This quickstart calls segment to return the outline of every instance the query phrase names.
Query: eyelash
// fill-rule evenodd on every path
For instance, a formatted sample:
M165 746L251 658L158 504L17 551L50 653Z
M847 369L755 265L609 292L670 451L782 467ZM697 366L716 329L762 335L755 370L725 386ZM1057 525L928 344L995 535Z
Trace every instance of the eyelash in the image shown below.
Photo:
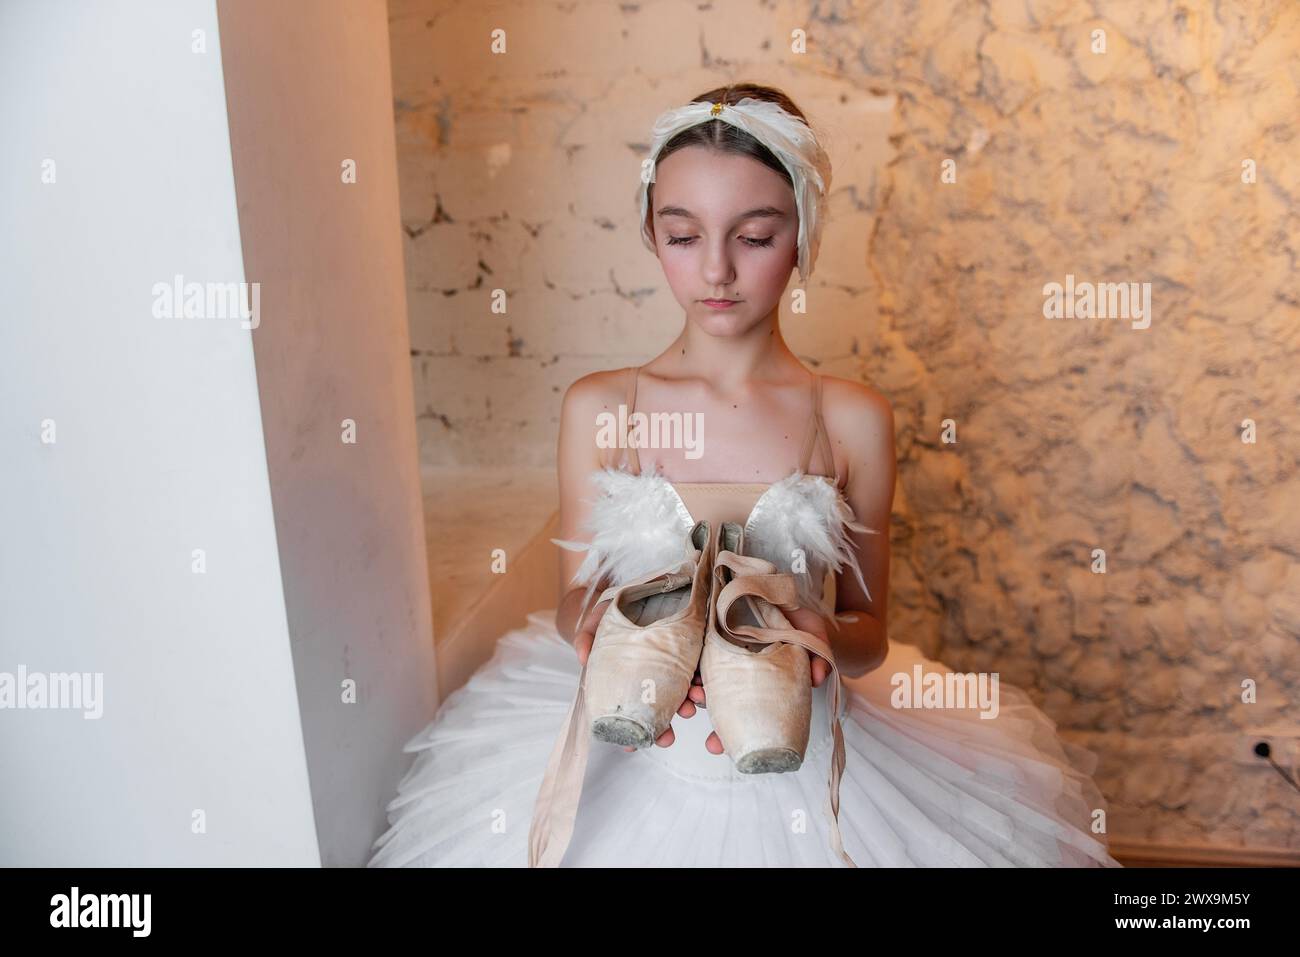
M755 248L762 247L771 247L774 243L774 237L770 236L761 240L748 237L740 237L745 244ZM674 237L670 236L667 241L666 245L690 245L696 237Z

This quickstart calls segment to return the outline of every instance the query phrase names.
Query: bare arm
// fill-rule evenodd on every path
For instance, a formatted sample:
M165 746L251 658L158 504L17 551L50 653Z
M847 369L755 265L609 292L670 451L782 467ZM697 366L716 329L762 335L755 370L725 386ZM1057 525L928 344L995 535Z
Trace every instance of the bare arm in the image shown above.
M845 569L836 575L836 613L856 617L857 621L839 620L839 629L827 631L839 669L847 677L856 677L880 667L889 651L886 626L889 591L890 549L889 532L896 477L896 460L893 410L885 396L867 386L840 379L827 384L823 414L835 449L843 453L848 472L844 494L859 524L879 530L879 535L848 530L871 597L864 593L851 569Z
M597 372L579 379L568 388L563 399L557 447L557 464L559 507L559 538L574 541L589 541L584 527L591 510L590 502L598 493L590 475L606 464L605 459L618 455L616 449L611 452L599 448L596 441L599 413L606 411L616 412L620 394L617 373ZM567 640L574 643L580 659L584 661L597 625L607 603L591 607L580 629L577 619L587 587L570 584L586 553L560 549L557 615L557 630ZM605 586L600 582L597 593Z

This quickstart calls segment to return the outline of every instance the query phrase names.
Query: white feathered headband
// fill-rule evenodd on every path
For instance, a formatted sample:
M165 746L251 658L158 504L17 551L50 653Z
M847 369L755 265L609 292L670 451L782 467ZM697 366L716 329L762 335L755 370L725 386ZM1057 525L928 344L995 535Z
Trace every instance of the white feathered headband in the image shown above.
M798 268L801 280L806 283L817 257L831 176L830 160L808 125L775 103L745 96L734 104L696 102L664 112L655 122L649 160L644 164L639 195L642 239L649 249L655 252L655 243L648 223L649 193L659 155L666 143L683 130L713 120L725 122L748 133L772 152L791 176L799 218L798 249Z

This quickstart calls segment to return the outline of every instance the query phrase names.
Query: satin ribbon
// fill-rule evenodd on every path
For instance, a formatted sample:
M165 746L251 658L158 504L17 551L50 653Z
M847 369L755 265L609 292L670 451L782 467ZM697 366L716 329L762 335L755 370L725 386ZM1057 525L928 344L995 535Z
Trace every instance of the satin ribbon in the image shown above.
M575 697L552 751L534 807L534 815L529 834L529 867L558 867L572 837L589 757L591 740L590 718L585 701L586 663L580 671ZM679 575L679 570L706 558L701 553L694 559L688 559L630 581L607 588L595 604L608 600L621 600L620 592L632 597L643 592L668 591L694 583L693 575ZM662 586L645 587L662 578Z

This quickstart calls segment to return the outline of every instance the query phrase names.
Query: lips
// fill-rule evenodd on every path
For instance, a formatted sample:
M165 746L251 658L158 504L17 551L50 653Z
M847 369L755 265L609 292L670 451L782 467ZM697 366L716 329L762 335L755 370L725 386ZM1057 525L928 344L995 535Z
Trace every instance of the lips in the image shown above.
M705 304L715 308L725 308L739 302L739 300L719 299L706 299L701 301Z

